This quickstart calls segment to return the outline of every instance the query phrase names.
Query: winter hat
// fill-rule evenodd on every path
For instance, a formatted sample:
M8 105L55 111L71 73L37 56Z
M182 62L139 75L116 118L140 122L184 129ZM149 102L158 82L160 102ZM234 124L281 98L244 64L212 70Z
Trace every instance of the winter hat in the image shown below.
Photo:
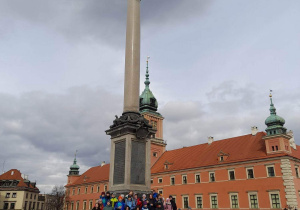
M105 192L102 192L101 195L105 195Z
M142 197L146 197L146 194L143 194Z
M117 198L119 199L123 199L123 197L121 195Z

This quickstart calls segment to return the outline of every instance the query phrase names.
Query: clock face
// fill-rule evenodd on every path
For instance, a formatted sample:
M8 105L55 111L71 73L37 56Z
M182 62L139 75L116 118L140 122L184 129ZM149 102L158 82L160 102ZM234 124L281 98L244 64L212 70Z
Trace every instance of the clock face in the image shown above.
M137 129L136 136L138 139L143 139L147 138L147 137L149 133L148 129L146 128L141 127Z

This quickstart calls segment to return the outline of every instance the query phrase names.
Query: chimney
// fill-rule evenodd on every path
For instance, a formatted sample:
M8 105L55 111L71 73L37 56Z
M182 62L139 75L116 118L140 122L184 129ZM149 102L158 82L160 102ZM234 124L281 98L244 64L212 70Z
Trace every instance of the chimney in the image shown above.
M101 167L105 165L106 164L104 160L103 162L102 160Z
M258 127L256 126L252 126L251 128L251 132L252 136L255 136L258 132Z
M214 139L214 137L210 136L208 138L208 143L209 145L213 143Z

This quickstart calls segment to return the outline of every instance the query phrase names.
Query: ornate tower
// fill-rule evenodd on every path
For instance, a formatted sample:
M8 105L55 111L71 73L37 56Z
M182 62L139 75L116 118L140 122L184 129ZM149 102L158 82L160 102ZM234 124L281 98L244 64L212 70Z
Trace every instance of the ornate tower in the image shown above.
M150 83L149 76L149 58L151 57L147 57L146 66L146 78L144 84L145 84L145 88L141 95L140 96L140 112L150 123L155 130L156 128L156 133L151 136L151 167L165 151L166 144L164 140L163 139L163 117L158 111L157 113L158 103L155 97L149 87Z
M272 95L270 92L270 116L264 121L267 126L266 130L267 134L263 139L265 140L266 148L267 153L269 154L287 152L285 153L290 153L291 151L289 140L292 137L288 135L287 136L286 131L287 129L284 127L285 121L284 119L276 114L276 109L273 103Z
M155 131L145 118L139 112L139 97L140 75L140 0L128 0L127 15L126 41L125 64L124 100L123 116L118 117L113 121L113 125L105 133L111 136L110 175L109 180L109 190L118 193L126 193L132 190L139 193L146 193L150 192L150 187L151 173L150 169L151 165L150 159L151 141L149 137L156 133Z
M77 166L76 153L75 156L73 163L70 167L70 169L68 177L68 184L71 184L76 181L79 176L80 176L79 173L79 168L80 168L78 164Z

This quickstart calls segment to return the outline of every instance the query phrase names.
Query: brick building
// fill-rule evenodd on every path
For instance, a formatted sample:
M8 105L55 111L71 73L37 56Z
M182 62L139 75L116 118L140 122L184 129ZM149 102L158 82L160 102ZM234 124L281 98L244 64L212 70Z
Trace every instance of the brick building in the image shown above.
M168 151L165 150L166 144L163 138L163 116L157 112L157 102L149 87L150 81L147 67L145 89L140 97L140 111L157 130L156 136L152 136L152 147L151 187L166 197L170 195L174 197L179 208L185 209L189 208L208 209L281 209L287 206L299 207L300 201L300 181L299 177L300 155L300 147L295 144L292 132L286 132L284 118L277 116L271 95L270 115L265 122L267 127L266 132L258 132L257 127L252 127L250 134L216 141L210 136L207 143ZM75 158L68 177L66 206L66 210L84 210L91 209L102 191L108 190L109 164L90 168L80 176Z

